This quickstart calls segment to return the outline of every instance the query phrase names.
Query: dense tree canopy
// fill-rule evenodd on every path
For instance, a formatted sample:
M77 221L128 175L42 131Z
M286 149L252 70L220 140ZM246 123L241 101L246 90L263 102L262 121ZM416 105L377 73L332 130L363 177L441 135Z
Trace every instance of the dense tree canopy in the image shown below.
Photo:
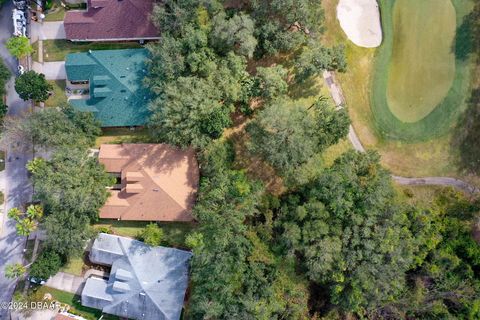
M17 77L15 81L15 90L23 100L32 100L38 102L42 102L48 99L49 93L53 88L47 81L44 74L39 74L32 70L30 70Z
M395 195L387 172L379 166L379 156L373 153L362 154L349 152L337 160L331 168L299 196L290 196L280 211L281 219L282 238L287 248L300 252L310 279L329 288L332 302L346 311L359 312L365 308L370 309L375 308L392 299L400 293L405 284L405 272L412 266L415 243L404 208L397 205L394 199Z
M266 54L271 55L281 52L285 52L298 47L305 42L309 34L314 34L321 30L323 17L321 0L250 0L253 17L257 23L256 34L259 42L258 55L261 56Z
M301 54L297 57L295 62L296 72L296 81L299 82L303 81L309 77L314 76L319 76L325 70L333 71L336 70L343 72L347 69L346 60L344 53L344 46L338 46L330 48L323 47L319 41L311 40L308 45L304 47Z
M274 101L258 114L257 118L248 125L247 130L251 138L250 150L262 157L282 174L287 174L300 165L310 159L313 155L322 151L327 147L336 143L348 133L349 121L346 111L342 109L337 111L321 98L309 108L284 100Z
M43 160L32 173L32 178L35 189L35 198L42 201L45 206L47 212L53 213L64 210L73 215L86 217L92 220L97 219L98 210L106 201L108 194L106 187L113 184L113 178L105 171L103 166L99 164L95 158L89 156L85 150L73 149L65 149L63 148L56 151L50 160Z
M191 269L192 288L190 308L188 316L195 319L202 318L211 318L222 319L229 318L244 319L305 318L306 296L304 291L300 290L295 283L284 277L268 247L258 236L253 228L245 224L246 219L251 218L256 214L262 190L261 186L248 180L244 173L230 168L229 161L232 157L231 150L228 145L218 143L209 147L202 157L202 165L203 175L198 202L194 213L200 224L198 231L192 241L194 254Z
M65 106L58 110L53 108L49 108L38 112L26 114L23 118L19 119L10 118L4 123L2 135L2 144L5 145L12 141L21 141L21 147L27 150L36 149L51 150L60 147L79 148L84 149L92 145L100 131L99 123L91 113L76 111L70 106Z

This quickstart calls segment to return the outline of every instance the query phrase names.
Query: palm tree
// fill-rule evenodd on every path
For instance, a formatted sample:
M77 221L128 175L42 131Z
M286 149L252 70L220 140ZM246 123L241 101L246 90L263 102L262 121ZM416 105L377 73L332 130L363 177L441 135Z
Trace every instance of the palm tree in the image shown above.
M19 263L15 263L13 264L7 265L5 268L5 277L8 278L12 279L15 278L22 276L26 271L26 267Z
M32 220L28 218L25 218L17 223L16 228L18 236L19 235L28 237L36 228L37 227L35 222Z
M8 218L13 219L18 222L20 221L21 217L24 214L18 208L14 207L9 210L7 214Z
M33 220L37 220L37 221L41 219L43 215L43 207L40 205L29 205L26 212L27 216L33 221Z

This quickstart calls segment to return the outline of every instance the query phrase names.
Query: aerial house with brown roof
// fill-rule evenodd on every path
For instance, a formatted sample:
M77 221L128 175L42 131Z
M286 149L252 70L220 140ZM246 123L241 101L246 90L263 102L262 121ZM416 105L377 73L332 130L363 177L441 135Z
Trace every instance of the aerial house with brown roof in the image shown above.
M73 41L139 41L160 39L159 32L150 19L150 14L153 9L154 0L87 0L87 10L82 11L78 10L71 11L67 11L64 21L64 25L67 39Z
M117 183L110 191L111 195L100 211L100 218L109 219L145 221L181 221L186 222L194 220L191 211L194 204L199 182L199 170L193 149L181 150L166 144L102 144L99 153L99 162L103 164L107 171L117 177Z

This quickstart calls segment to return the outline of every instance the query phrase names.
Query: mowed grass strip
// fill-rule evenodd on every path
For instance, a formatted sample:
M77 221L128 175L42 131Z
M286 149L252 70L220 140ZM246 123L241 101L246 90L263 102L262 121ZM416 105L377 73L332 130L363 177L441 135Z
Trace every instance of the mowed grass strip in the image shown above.
M455 58L455 72L453 82L444 98L427 116L417 122L406 122L397 118L390 109L387 94L389 67L393 53L394 42L393 15L396 1L388 0L379 0L382 17L382 25L384 37L382 46L378 50L375 59L375 68L373 76L371 102L372 111L376 131L381 138L386 139L414 142L426 141L447 134L466 106L465 102L470 85L471 61ZM461 25L463 18L472 8L471 0L451 0L455 10L457 28ZM437 32L438 28L443 22L438 20L436 27L431 30L432 35ZM416 11L417 2L408 2ZM450 49L455 50L453 41ZM405 68L410 67L406 64Z
M45 62L60 61L65 60L67 54L71 53L80 52L85 52L89 50L107 50L120 49L141 48L142 46L137 42L72 42L67 40L59 39L53 40L47 40L43 41L43 57Z
M393 51L389 69L389 73L387 89L387 99L391 112L400 120L406 122L415 122L425 117L443 100L452 84L455 72L455 57L452 47L455 35L456 23L455 9L450 0L396 0L393 10Z

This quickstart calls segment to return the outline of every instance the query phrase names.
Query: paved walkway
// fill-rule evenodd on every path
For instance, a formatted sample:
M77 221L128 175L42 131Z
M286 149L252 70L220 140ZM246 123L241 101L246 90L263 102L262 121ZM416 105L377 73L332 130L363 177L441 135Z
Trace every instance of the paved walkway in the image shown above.
M45 62L41 63L37 62L33 62L32 69L38 73L42 73L45 74L45 78L48 80L66 80L65 61L56 61L54 62Z
M83 277L77 276L67 273L62 272L58 272L57 274L48 279L48 280L45 284L45 286L72 293L77 294L81 294L81 290L83 289L84 279Z
M396 182L402 185L431 185L450 186L461 190L468 193L480 193L480 189L463 181L449 177L423 177L419 178L415 177L403 177L392 175L392 179ZM346 103L340 86L337 82L333 73L329 71L323 71L323 77L327 85L335 103L338 108L342 108ZM366 152L352 125L350 125L348 137L353 146L354 149L360 152Z

